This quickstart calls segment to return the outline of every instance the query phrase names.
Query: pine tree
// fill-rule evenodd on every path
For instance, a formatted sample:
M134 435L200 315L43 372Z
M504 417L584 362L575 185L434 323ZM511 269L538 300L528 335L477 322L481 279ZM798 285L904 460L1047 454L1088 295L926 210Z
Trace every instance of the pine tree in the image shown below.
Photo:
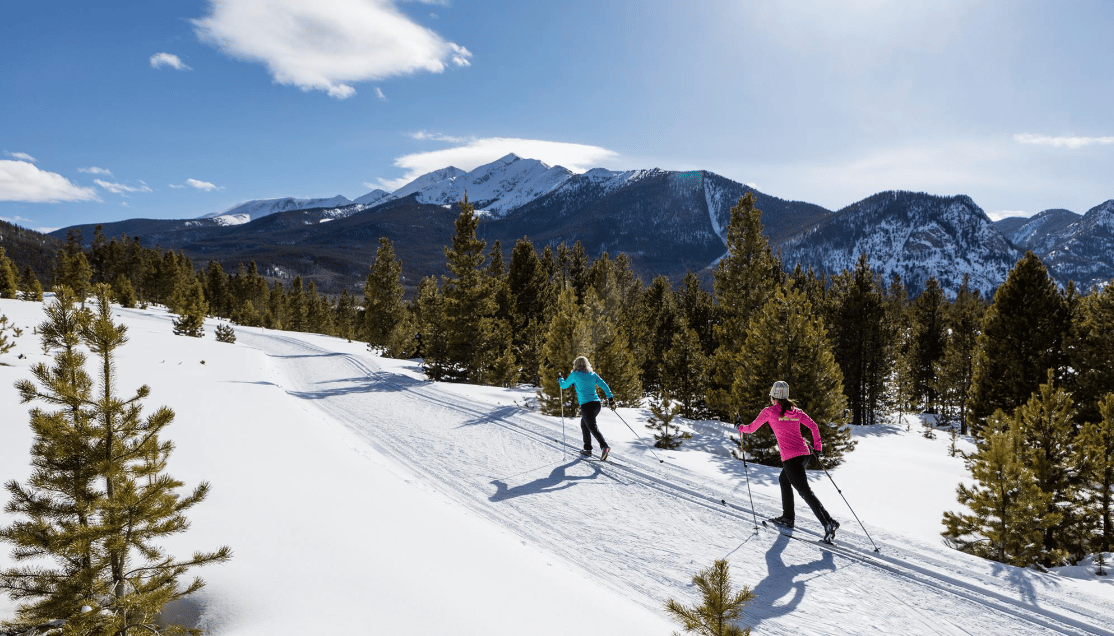
M678 307L688 327L694 330L697 335L703 351L706 356L711 356L715 350L715 337L713 331L713 327L717 320L717 309L714 298L702 285L699 278L690 271L686 273L679 290L676 294Z
M727 229L727 255L721 259L713 273L713 283L715 298L719 311L718 321L713 330L717 348L712 358L711 386L707 398L708 406L725 418L737 410L738 399L730 393L735 370L740 363L739 355L747 335L747 327L752 315L760 309L781 284L784 277L779 259L773 255L761 222L762 212L756 208L753 193L749 192L731 209L731 217Z
M682 322L679 332L673 334L669 347L662 356L662 378L663 394L678 400L681 414L688 418L695 419L705 411L704 399L708 386L709 358L704 354L697 332Z
M173 322L173 334L201 338L204 334L204 320L208 310L208 306L204 294L204 288L200 281L195 281L184 290L175 304L180 305L179 316Z
M670 450L680 447L685 439L690 439L693 434L681 430L673 421L680 411L680 405L672 403L668 396L664 395L650 402L651 415L648 419L646 427L654 431L655 447Z
M352 296L345 288L336 302L334 321L338 337L343 338L350 342L354 334L356 315L355 303Z
M747 329L748 336L735 373L731 394L738 397L732 409L746 422L748 414L755 414L767 405L770 387L778 380L789 382L794 400L818 425L823 443L822 465L827 468L837 466L854 445L844 418L846 399L843 392L841 371L835 361L824 323L801 292L776 287L772 298L753 316ZM780 465L780 457L773 434L769 427L762 427L747 439L747 451L759 464Z
M936 391L940 401L940 422L948 426L958 421L961 434L966 435L968 424L968 399L973 371L973 355L977 337L985 310L985 305L978 290L971 290L966 273L955 300L949 307L946 322L946 336L943 358L936 362Z
M1114 393L1107 393L1098 405L1101 419L1085 424L1081 429L1077 442L1082 458L1085 498L1085 514L1090 518L1091 526L1095 529L1088 546L1091 552L1103 553L1110 552L1114 543L1114 465Z
M54 275L55 285L64 285L70 288L82 304L89 293L91 284L92 270L86 258L79 245L68 245L58 253L59 268Z
M498 384L504 382L500 372L505 369L503 362L511 347L510 330L506 323L498 318L497 288L488 272L482 267L486 258L484 252L486 241L475 236L478 219L466 196L461 202L451 246L443 248L451 276L444 276L442 292L445 304L443 318L447 349L447 365L441 377L451 381L466 381L479 384Z
M1036 485L1033 473L1019 454L1020 441L1010 419L1002 411L996 411L987 421L987 426L978 442L978 449L971 459L971 472L976 484L971 487L961 483L957 488L957 500L970 510L970 514L945 512L943 517L945 542L953 548L988 559L1021 567L1037 564L1041 557L1044 531L1060 522L1059 514L1047 515L1051 498Z
M1011 269L1006 281L997 290L991 305L985 314L975 351L969 404L970 408L969 423L974 433L979 434L986 417L999 408L1008 413L1027 402L1046 376L1046 371L1052 368L1060 380L1065 366L1062 349L1065 332L1070 328L1068 306L1040 259L1030 252Z
M1111 362L1114 357L1114 281L1100 289L1093 289L1090 294L1080 300L1077 317L1073 319L1067 348L1072 376L1067 379L1067 383L1078 406L1080 421L1094 422L1100 419L1098 405L1103 396L1114 387L1114 366Z
M63 408L52 413L33 408L31 425L36 435L32 456L35 469L27 486L12 481L5 485L13 497L9 509L28 518L0 531L0 538L15 545L17 561L53 559L54 569L37 564L0 573L0 586L18 600L32 600L17 610L17 625L25 628L54 620L65 620L64 632L110 636L132 633L197 633L176 625L162 630L157 623L162 607L203 587L200 578L183 588L178 579L193 567L229 560L231 553L227 547L177 561L156 543L187 528L184 512L204 499L210 486L204 482L185 498L177 495L182 483L164 472L174 445L159 436L175 415L165 406L143 419L141 402L150 392L144 385L128 400L115 395L115 351L127 341L125 327L112 323L108 286L97 288L98 310L95 316L76 309L69 289L62 291L41 329L45 348L59 348L53 369L42 363L31 370L39 384L25 379L17 384L23 402L40 400ZM100 369L98 388L85 370L85 355L76 349L79 340L89 347Z
M887 312L886 299L880 282L867 262L865 254L861 254L854 272L845 272L833 277L830 291L833 315L830 320L834 353L842 373L843 384L853 425L868 425L877 423L881 419L886 387L885 382L892 369L890 358L892 347L892 312Z
M644 313L640 322L646 326L648 338L644 348L649 354L643 366L642 377L647 390L660 393L663 389L663 364L662 353L669 349L672 345L674 335L678 333L681 318L670 281L665 276L657 276L646 289L641 299Z
M364 333L370 348L380 348L386 345L387 338L398 322L404 317L405 307L403 302L404 290L401 280L402 272L402 262L396 257L392 241L381 236L375 259L370 268L364 287Z
M98 500L96 458L89 456L89 434L94 416L87 404L92 400L93 381L85 370L86 355L79 349L82 331L92 318L89 312L76 306L75 296L68 287L58 286L55 300L44 308L46 319L38 328L45 352L56 350L53 367L41 362L30 369L42 388L25 379L15 384L24 404L39 397L60 408L53 413L32 408L30 424L35 438L31 451L33 470L27 488L13 480L4 484L10 495L8 512L29 517L0 530L0 540L15 545L13 556L16 562L33 561L46 554L56 562L53 568L38 564L0 571L0 589L6 590L14 601L36 599L33 603L18 608L16 625L30 626L78 614L86 599L98 593L95 547L89 536L96 524L95 507Z
M513 346L516 353L518 366L522 369L523 380L535 385L539 383L538 369L547 326L552 315L558 288L551 282L542 262L529 239L524 238L517 241L513 250L506 280L511 298L510 320Z
M138 302L138 297L128 277L121 273L113 284L113 297L115 301L122 306L128 308L134 308Z
M435 277L429 276L421 280L418 287L417 320L420 330L417 335L419 344L414 355L423 358L423 371L431 380L440 381L445 375L449 365L447 332L445 326L445 302Z
M28 301L37 302L42 302L44 297L43 292L43 288L39 280L30 266L24 268L23 275L21 281L21 290L23 293L23 299Z
M906 363L902 366L909 371L905 382L914 407L921 412L938 413L937 379L936 374L938 365L944 355L947 336L946 331L946 316L948 304L935 277L929 277L924 288L910 306L908 344L905 354Z
M215 330L215 337L218 342L227 343L235 343L236 341L235 330L230 324L219 324Z
M1046 516L1061 515L1058 523L1045 529L1040 563L1045 566L1062 565L1069 559L1074 562L1084 556L1084 538L1079 515L1080 457L1075 445L1076 431L1074 402L1068 393L1055 384L1053 371L1048 369L1047 379L1024 405L1017 409L1014 420L1020 447L1020 457L1033 474L1034 483L1049 498Z
M0 314L0 355L4 354L11 350L15 345L15 341L9 341L5 332L11 330L14 338L22 335L22 330L10 323L7 316Z
M6 256L4 248L0 245L0 298L18 298L19 292L19 275L17 267L11 259Z
M666 609L673 619L682 625L685 632L694 632L703 636L746 636L750 634L750 628L741 628L736 624L742 617L742 607L754 599L753 592L745 586L737 592L732 589L728 562L724 559L715 561L712 567L701 571L691 579L702 594L702 605L687 607L671 598L666 602Z
M567 375L572 368L572 363L577 356L584 355L590 360L595 357L591 338L584 324L585 313L577 303L574 290L569 286L561 290L557 305L557 313L550 322L542 352L538 373L540 382L536 395L542 412L551 415L575 412L577 402L573 391L563 392L558 383L557 377Z

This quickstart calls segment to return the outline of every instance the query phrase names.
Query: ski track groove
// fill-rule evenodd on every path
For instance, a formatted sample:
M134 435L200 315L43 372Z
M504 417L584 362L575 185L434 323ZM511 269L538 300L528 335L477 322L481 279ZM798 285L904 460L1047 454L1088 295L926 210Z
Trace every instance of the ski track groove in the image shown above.
M692 594L691 575L717 558L742 556L759 531L753 528L753 510L730 502L722 491L710 496L677 469L655 462L654 468L672 473L662 478L625 456L618 462L583 461L577 454L575 429L571 445L557 439L553 419L515 406L475 407L434 383L384 372L368 357L330 351L294 337L274 334L244 334L272 358L302 358L285 369L299 390L286 391L311 403L360 436L377 451L441 486L437 490L493 523L578 566L601 583L658 612L668 597L686 602ZM849 624L861 623L862 599L876 600L877 588L885 588L891 602L873 604L869 631L885 634L888 627L915 634L1047 633L1114 636L1107 619L1070 604L1043 608L979 586L977 580L961 580L954 564L941 562L938 556L904 551L893 545L881 545L884 554L873 553L845 522L836 545L814 544L799 534L818 539L820 534L799 527L791 537L768 527L774 534L787 537L783 546L778 538L766 555L768 576L753 586L757 595L775 572L770 558L807 556L809 550L820 550L822 570L802 571L808 578L793 578L773 592L803 597L804 583L825 579L845 579L840 585L827 585L824 592L857 589L859 593L832 606L841 620L821 620L822 612L809 612L805 623L776 603L782 596L753 602L743 614L767 633L827 634L848 631ZM684 539L647 525L645 537L607 520L632 507L647 519L683 520ZM397 411L381 415L365 413L368 392L400 395L419 417ZM962 606L982 608L956 614L966 621L976 614L980 623L966 626L951 623L940 597ZM512 434L499 436L497 449L477 429L494 425ZM887 578L887 585L862 586L858 576L864 570ZM472 445L446 443L447 435L476 434L483 439ZM528 506L517 500L541 494L557 498L552 505ZM561 494L587 485L594 487L593 497L570 500ZM362 383L368 386L313 391L321 383ZM337 380L341 361L360 376ZM503 477L490 474L498 458L509 469ZM531 466L513 466L516 457L539 457ZM547 474L551 477L515 486L521 479ZM426 447L448 452L448 460L438 461L441 452L420 452ZM327 371L310 372L313 363L328 364ZM740 527L755 531L740 543ZM298 353L276 352L275 344L292 348ZM351 395L363 396L350 407L344 400ZM925 600L925 587L940 594ZM560 540L575 533L577 541ZM407 425L424 422L426 429ZM891 611L893 604L908 611ZM902 596L886 586L901 588Z

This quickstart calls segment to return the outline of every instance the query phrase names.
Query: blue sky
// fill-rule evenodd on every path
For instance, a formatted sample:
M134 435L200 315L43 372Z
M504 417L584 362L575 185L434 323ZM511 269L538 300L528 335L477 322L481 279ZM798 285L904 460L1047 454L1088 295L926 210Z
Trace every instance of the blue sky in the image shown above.
M420 174L452 164L466 171L511 152L574 169L706 169L785 199L809 201L834 210L881 191L895 189L970 195L993 219L1062 207L1081 213L1114 197L1114 62L1108 35L1114 31L1114 3L1105 0L973 2L871 0L768 2L565 1L219 0L132 1L6 0L0 11L0 218L37 230L134 218L193 218L249 200L284 197L357 197L377 188L392 190Z

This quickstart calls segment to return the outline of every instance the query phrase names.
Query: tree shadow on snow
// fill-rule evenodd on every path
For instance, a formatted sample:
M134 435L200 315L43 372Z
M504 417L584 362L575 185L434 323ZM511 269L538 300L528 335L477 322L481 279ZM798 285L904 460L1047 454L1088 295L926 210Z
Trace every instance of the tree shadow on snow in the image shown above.
M461 428L492 423L496 423L522 411L521 407L514 405L499 405L488 413L480 414L473 418L461 422L456 428Z
M572 487L579 481L594 480L605 474L598 466L592 465L592 475L568 475L567 470L572 466L582 463L579 459L574 459L557 466L546 476L517 486L509 487L504 480L497 479L490 481L496 488L496 492L489 497L489 501L496 502L527 495L542 494L557 491Z
M798 578L827 571L835 571L832 552L822 550L822 556L808 563L786 566L781 554L790 541L789 537L780 534L766 553L767 576L751 589L755 599L744 607L745 620L753 627L766 620L791 613L801 604L806 592L806 580L798 580Z
M425 385L423 381L411 378L392 376L388 378L373 376L359 376L347 378L341 378L317 383L325 388L312 391L287 391L291 396L315 400L352 394L369 393L393 393L407 391L414 387Z

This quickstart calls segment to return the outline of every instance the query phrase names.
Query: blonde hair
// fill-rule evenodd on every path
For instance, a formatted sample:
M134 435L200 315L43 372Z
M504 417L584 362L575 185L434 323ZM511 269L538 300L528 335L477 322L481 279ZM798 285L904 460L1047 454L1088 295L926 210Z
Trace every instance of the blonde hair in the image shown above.
M590 363L585 356L578 356L573 362L573 370L583 372L592 373L592 368Z

